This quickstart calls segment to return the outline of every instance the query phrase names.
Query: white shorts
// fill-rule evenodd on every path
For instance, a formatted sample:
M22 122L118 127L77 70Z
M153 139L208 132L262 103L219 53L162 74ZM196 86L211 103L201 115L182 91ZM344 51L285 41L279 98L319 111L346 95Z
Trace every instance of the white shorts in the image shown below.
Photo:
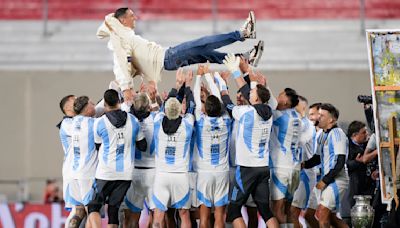
M292 206L302 209L304 209L308 208L311 195L316 184L316 176L315 172L311 169L309 170L301 170L300 173L300 182L298 188L296 189L293 197Z
M152 197L154 205L154 208L150 208L152 209L156 208L163 211L167 211L168 207L179 209L190 209L191 205L190 195L189 180L189 173L176 173L156 172L153 188L153 193Z
M333 183L329 184L326 188L321 191L320 201L319 204L331 210L331 212L339 212L340 210L340 203L343 198L344 195L349 183L348 180L339 179L341 180L336 179Z
M196 187L197 179L197 172L189 171L189 176L190 182L189 180L190 196L191 206L194 207L198 207L197 194L196 196L197 190L197 185Z
M78 179L74 179L69 181L66 187L65 191L64 200L66 204L66 205L71 206L77 206L82 205L86 206L93 198L94 194L93 183L94 185L94 179L82 179L84 180Z
M223 172L200 172L199 170L197 178L197 194L196 192L198 202L198 206L202 205L202 204L210 208L214 206L218 207L227 205L229 202L228 198L229 190L229 171Z
M314 186L312 192L311 190L310 198L308 204L308 208L316 210L318 206L321 193L321 191Z
M128 208L134 213L140 213L144 205L148 208L154 208L154 204L152 200L153 188L155 173L155 169L137 169L135 168L133 172L131 185L126 194L125 200L122 206L123 209Z
M229 198L232 190L231 187L234 186L236 171L236 167L230 167L229 174ZM256 207L256 205L253 199L251 193L250 195L245 205L245 206L250 207Z
M66 210L70 211L72 209L73 205L69 202L68 197L69 199L69 192L67 192L68 187L70 183L73 179L63 178L63 183L62 181L63 189L63 199L65 203L65 206L64 206Z
M294 194L296 189L298 188L300 180L300 172L299 170L284 168L278 168L276 167L271 169L271 179L270 186L271 196L271 200L277 200L286 199L290 203L293 199Z

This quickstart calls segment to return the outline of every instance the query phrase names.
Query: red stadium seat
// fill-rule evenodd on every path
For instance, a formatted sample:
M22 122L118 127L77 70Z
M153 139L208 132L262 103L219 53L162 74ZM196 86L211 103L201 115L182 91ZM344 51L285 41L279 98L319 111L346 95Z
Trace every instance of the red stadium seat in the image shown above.
M219 18L228 19L240 19L250 9L256 10L257 18L266 19L359 19L360 0L354 0L248 0L188 0L184 1L180 0L127 0L130 6L134 6L142 19L209 19L212 15L213 4L216 4ZM79 19L102 19L106 13L111 12L116 8L124 6L125 0L88 0L82 1L72 0L68 1L62 0L48 0L49 18L58 20ZM2 0L0 4L0 19L41 19L43 12L43 0ZM377 18L383 19L400 17L400 0L365 0L367 18Z

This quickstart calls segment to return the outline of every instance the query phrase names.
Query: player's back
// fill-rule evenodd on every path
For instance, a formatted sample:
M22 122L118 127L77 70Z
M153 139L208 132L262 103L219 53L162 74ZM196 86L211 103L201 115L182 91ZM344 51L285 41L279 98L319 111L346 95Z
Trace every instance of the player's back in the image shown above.
M183 117L178 117L182 120L176 120L176 124L173 126L166 126L168 121L162 121L166 118L165 113L161 112L156 115L154 123L154 136L152 144L155 143L156 157L156 167L158 171L167 172L187 172L189 169L189 160L190 154L189 150L193 131L194 118L192 114L187 114ZM175 129L171 132L168 132L170 127Z
M241 166L254 167L263 167L268 166L268 146L270 138L271 129L272 123L271 110L268 105L264 105L264 109L267 114L261 116L254 106L246 105L243 106L235 106L232 113L237 125L236 145L236 164Z
M73 156L73 165L74 177L78 179L89 179L94 178L98 162L97 153L94 141L94 133L93 129L95 118L87 117L80 115L73 117L73 125L72 142L73 146L71 147Z
M282 111L274 110L274 117L271 136L270 145L270 168L280 167L278 168L300 169L300 159L298 147L299 145L301 130L301 121L299 113L294 109L287 109Z
M196 138L194 150L194 166L195 170L199 171L203 170L208 171L228 171L229 169L228 161L229 141L231 133L231 129L232 121L230 117L226 114L220 117L210 117L203 114L196 120L195 124Z
M64 153L64 155L62 171L63 178L72 178L73 176L73 153L71 153L72 142L73 124L73 118L71 118L67 117L62 120L60 127L59 134L63 149Z
M95 121L94 131L96 143L101 143L98 156L99 156L99 163L96 172L96 178L104 180L131 180L134 163L135 147L135 143L139 138L143 138L143 135L139 136L140 132L140 127L136 118L131 114L118 110L120 111L118 116L125 116L118 120L110 119L105 115Z
M147 145L146 151L141 151L137 148L136 147L135 156L135 167L139 167L154 168L155 166L155 143L152 143L154 135L154 119L157 113L158 112L150 112L149 116L143 119L144 120L139 120L139 124L142 131L146 139Z

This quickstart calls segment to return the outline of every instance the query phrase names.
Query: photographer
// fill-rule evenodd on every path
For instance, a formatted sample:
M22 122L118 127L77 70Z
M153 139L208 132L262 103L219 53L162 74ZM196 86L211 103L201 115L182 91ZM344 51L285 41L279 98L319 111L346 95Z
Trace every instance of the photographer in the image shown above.
M357 121L353 121L349 126L348 130L349 144L349 150L348 159L346 163L350 179L349 199L351 208L355 204L354 195L368 195L373 196L374 191L375 187L375 183L370 177L367 172L367 165L364 161L364 152L367 144L368 134L366 126L363 122Z
M362 161L366 166L366 174L371 180L375 182L375 188L372 197L372 201L371 203L375 211L373 227L383 227L387 220L387 213L386 204L382 203L381 195L381 191L379 177L379 169L378 156L375 131L374 116L372 104L372 96L359 95L357 98L358 102L364 104L364 111L368 126L371 130L372 134L368 141L367 145L365 149Z

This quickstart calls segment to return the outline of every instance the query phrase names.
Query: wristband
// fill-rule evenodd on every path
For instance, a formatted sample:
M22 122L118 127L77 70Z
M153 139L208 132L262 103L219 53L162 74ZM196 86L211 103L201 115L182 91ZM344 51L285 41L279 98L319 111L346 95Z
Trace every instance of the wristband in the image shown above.
M241 72L239 70L235 70L237 71L232 72L232 75L234 79L236 79L240 77L241 76Z

